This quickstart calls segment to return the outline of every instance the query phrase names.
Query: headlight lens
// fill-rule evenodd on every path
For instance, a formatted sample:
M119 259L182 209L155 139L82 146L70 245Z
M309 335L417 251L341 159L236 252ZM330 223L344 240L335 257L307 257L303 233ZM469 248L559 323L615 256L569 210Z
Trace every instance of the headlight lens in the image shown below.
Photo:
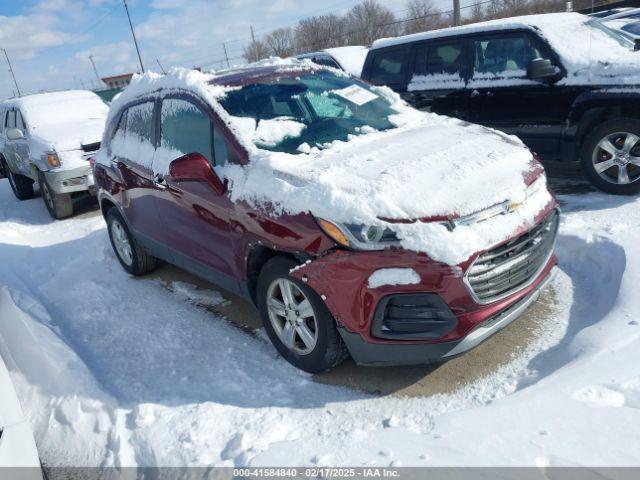
M340 245L346 247L361 250L382 250L389 247L398 245L399 241L394 231L389 228L376 225L349 224L339 223L320 218L317 218L318 223L325 233Z
M547 179L546 175L543 171L534 182L529 185L526 189L525 193L527 198L532 196L540 190L547 187Z

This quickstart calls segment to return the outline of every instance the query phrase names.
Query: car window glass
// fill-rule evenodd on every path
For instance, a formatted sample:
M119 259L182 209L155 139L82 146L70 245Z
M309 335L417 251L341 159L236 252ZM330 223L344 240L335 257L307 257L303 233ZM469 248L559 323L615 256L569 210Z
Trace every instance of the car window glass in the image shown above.
M10 110L7 115L6 125L7 129L17 128L16 127L16 121L15 112L14 110Z
M239 163L239 160L235 152L227 143L225 139L218 129L214 127L214 132L213 136L214 140L215 164L218 165L223 165L228 162L235 163Z
M326 66L339 69L340 67L334 59L330 57L324 56L318 56L314 58L314 62L319 65Z
M181 99L166 99L162 102L161 117L161 146L178 152L184 155L196 152L206 157L210 163L213 163L212 146L212 124L210 118L202 110L192 103Z
M127 123L126 130L127 136L133 135L144 141L148 141L151 142L152 136L152 123L154 103L150 101L151 102L146 102L130 107L127 111Z
M473 78L489 78L493 77L510 78L526 78L527 65L535 58L547 58L544 53L536 48L528 35L513 35L508 37L494 38L474 41L474 73Z
M408 90L417 90L460 87L464 85L461 72L463 47L461 42L454 42L456 43L432 45L421 45L416 48L414 69L408 86Z
M6 112L4 111L0 111L0 133L3 132L5 124L6 124Z
M406 62L406 55L404 50L391 50L375 54L372 64L370 77L371 83L378 84L388 84L401 83L404 78L404 66Z
M20 130L24 133L26 133L25 122L24 124L23 118L19 110L15 112L16 116L16 128Z

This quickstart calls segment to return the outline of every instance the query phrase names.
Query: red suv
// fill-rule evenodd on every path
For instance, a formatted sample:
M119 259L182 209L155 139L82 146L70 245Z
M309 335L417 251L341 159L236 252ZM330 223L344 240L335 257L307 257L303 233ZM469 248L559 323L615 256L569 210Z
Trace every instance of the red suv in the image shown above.
M553 252L559 219L557 204L548 190L543 169L518 140L485 128L411 109L387 88L372 87L339 71L292 60L211 75L182 70L163 76L148 74L139 78L113 103L101 149L93 166L99 199L115 254L125 270L134 275L147 274L162 260L173 263L256 303L270 339L286 360L309 373L334 367L350 354L357 363L369 365L410 364L440 361L468 351L514 320L534 301L551 278L556 262Z

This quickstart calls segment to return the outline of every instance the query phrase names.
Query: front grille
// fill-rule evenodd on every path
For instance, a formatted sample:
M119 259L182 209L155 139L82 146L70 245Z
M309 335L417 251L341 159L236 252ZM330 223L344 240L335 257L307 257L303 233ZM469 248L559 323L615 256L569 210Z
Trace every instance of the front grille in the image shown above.
M479 256L468 270L466 277L467 283L478 301L482 303L488 303L504 297L526 286L539 272L545 265L552 253L559 222L559 212L555 209L550 215L532 229L514 240L493 249Z

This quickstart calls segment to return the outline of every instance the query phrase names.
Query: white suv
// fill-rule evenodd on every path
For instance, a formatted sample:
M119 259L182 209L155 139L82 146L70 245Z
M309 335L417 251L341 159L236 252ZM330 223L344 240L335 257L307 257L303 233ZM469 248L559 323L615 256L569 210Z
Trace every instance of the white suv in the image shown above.
M99 148L109 107L92 91L64 91L29 95L0 102L0 173L7 177L17 198L21 200L33 197L33 183L38 181L44 202L51 216L58 219L70 216L73 212L73 197L80 192L93 192L93 176L88 160Z

